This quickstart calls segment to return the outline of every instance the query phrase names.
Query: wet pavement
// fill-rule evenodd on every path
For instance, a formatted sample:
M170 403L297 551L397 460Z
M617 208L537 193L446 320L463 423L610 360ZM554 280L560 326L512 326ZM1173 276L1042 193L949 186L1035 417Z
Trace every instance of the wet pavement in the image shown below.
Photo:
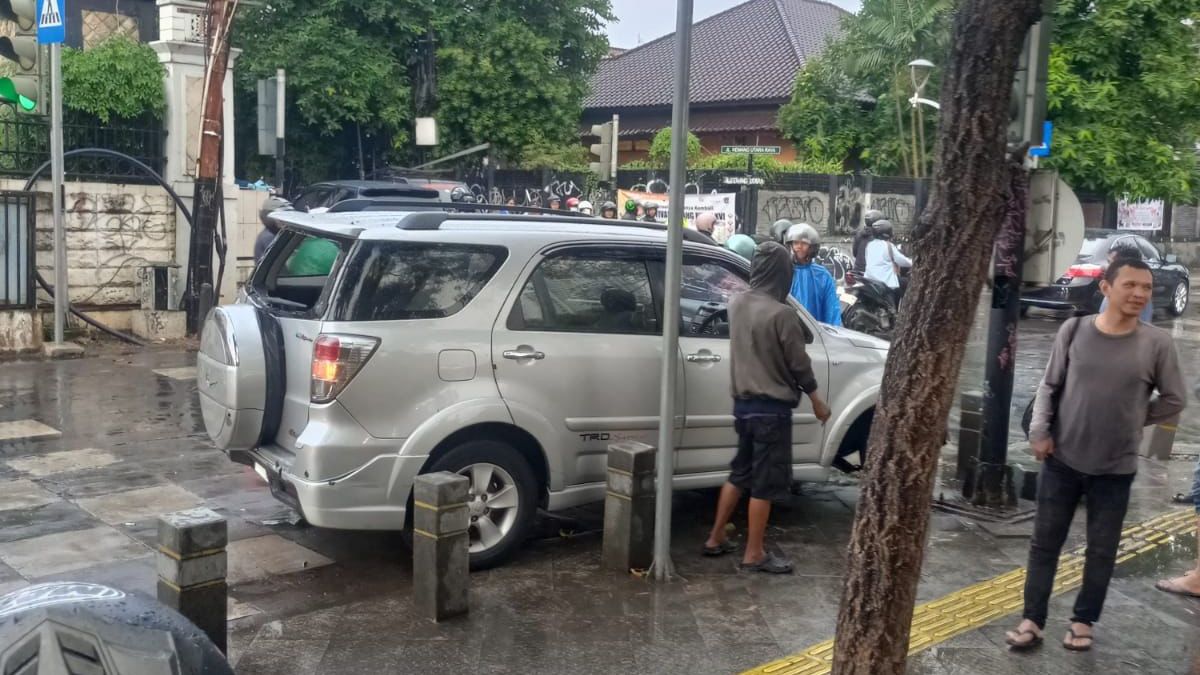
M667 585L599 570L601 510L597 504L541 521L530 544L505 567L471 575L470 615L438 625L416 618L411 609L411 556L396 533L330 531L307 527L272 497L254 471L231 462L207 443L195 397L193 355L183 349L123 350L112 348L77 362L5 363L0 377L0 593L44 580L87 580L154 595L156 576L152 550L157 514L204 505L229 519L230 658L239 673L485 672L736 673L809 648L832 637L857 487L851 478L807 486L773 513L769 541L797 564L796 575L780 577L737 573L734 558L704 559L697 554L715 505L713 491L678 493L675 498L673 555L681 581ZM1178 537L1119 566L1093 653L1072 655L1058 646L1073 594L1055 598L1045 648L1028 655L1011 654L1002 649L1003 631L1017 620L1010 615L931 645L910 658L911 673L1200 673L1200 602L1166 595L1152 589L1155 578L1188 567L1196 554L1192 537ZM919 596L923 604L1022 567L1026 561L1028 523L1001 531L960 516L934 512ZM1200 405L1194 402L1181 423L1173 461L1142 460L1127 525L1175 510L1168 497L1187 488L1200 447ZM1037 317L1022 322L1013 426L1037 383L1057 321ZM1174 332L1189 383L1200 375L1200 315L1191 309L1185 319L1160 323ZM1078 522L1068 547L1082 544ZM953 448L943 455L952 472Z

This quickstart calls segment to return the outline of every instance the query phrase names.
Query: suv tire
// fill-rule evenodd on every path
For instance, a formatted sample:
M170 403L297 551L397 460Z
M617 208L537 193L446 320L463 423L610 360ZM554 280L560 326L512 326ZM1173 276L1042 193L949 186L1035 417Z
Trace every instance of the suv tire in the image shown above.
M471 481L468 503L470 507L470 567L474 570L486 569L507 561L523 543L535 517L537 500L538 482L528 462L520 452L507 443L490 440L473 440L456 446L435 460L428 468L428 472L447 471L464 475ZM488 499L500 501L504 506L496 507L488 505ZM492 540L489 545L484 543L484 538ZM487 481L487 486L475 485Z

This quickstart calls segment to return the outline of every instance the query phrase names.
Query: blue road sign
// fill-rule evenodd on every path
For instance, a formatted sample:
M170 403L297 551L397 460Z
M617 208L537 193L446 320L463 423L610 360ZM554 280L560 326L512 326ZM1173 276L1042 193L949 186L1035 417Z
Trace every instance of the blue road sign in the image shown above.
M64 43L65 39L65 0L37 0L37 43L42 44Z
M1042 145L1031 147L1029 151L1029 155L1035 157L1050 157L1053 132L1053 125L1051 121L1045 121L1043 125L1043 132Z

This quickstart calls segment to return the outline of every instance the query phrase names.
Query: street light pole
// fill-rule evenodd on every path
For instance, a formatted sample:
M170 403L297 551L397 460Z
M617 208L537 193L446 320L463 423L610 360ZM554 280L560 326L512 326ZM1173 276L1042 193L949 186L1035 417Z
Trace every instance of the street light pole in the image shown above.
M925 175L926 163L926 143L924 130L923 109L920 104L926 100L922 98L922 93L930 78L934 64L926 59L916 59L909 64L914 90L914 96L910 101L916 112L917 128L913 136L919 142L919 153L914 159L919 168L915 173L919 177ZM937 103L930 101L936 106L940 108Z
M656 463L657 472L654 553L651 573L656 580L665 581L675 575L670 555L672 503L675 444L677 378L680 359L679 353L680 293L687 148L690 62L693 0L678 0L675 51L675 74L672 119L668 227L668 243L664 284L664 310L659 433Z

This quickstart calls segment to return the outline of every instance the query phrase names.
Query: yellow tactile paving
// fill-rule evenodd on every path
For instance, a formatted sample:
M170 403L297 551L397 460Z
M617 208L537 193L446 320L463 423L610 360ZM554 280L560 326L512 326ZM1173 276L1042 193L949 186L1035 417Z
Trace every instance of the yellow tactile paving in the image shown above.
M915 653L1018 610L1023 606L1023 590L1026 570L1019 568L921 605L915 609L910 635L909 654ZM1148 552L1170 541L1174 536L1192 531L1195 515L1192 509L1184 509L1170 512L1131 526L1123 531L1118 556L1118 564ZM822 675L830 672L833 654L833 640L826 640L796 654L746 671L743 675ZM1074 589L1081 583L1084 561L1084 547L1062 554L1053 592L1058 594Z

